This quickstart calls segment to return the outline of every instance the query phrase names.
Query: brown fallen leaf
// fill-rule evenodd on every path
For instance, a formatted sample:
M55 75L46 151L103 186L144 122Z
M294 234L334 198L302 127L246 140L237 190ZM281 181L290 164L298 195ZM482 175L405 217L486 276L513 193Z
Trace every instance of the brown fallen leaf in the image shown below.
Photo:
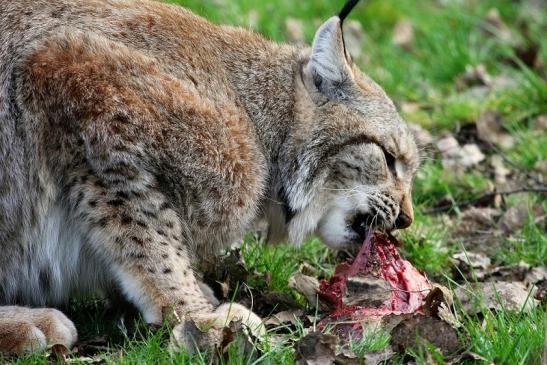
M451 306L453 303L453 296L451 291L447 288L443 286L438 284L434 284L432 290L428 294L425 299L424 308L424 314L431 316L438 316L439 312L439 309L443 303L448 306Z
M344 35L344 39L347 50L353 59L360 59L363 54L362 50L363 50L364 33L363 28L360 22L355 20L348 20L344 22L344 29L343 27Z
M413 123L407 123L408 126L411 132L415 138L419 146L426 146L432 143L433 143L433 137L429 131L417 124Z
M231 349L235 349L237 352L236 358L245 360L242 361L246 363L251 363L257 360L260 356L259 351L248 333L245 329L242 321L231 321L229 325L223 328L222 333L223 338L219 349L218 350L218 356L224 358L224 363L228 362L228 354Z
M491 35L507 43L514 44L516 40L508 26L504 22L497 8L490 8L484 17L482 27L486 33Z
M346 346L342 346L341 348L338 348L335 359L335 364L338 365L361 365L362 360L360 359L358 355L354 353L351 349Z
M507 185L507 177L511 174L511 170L506 167L504 162L501 156L497 155L493 155L490 159L490 164L494 171L494 179L497 191L504 190L508 190Z
M429 317L421 315L416 315L403 321L392 330L392 345L395 351L400 353L404 353L411 349L417 350L427 342L435 346L442 353L446 355L454 354L462 348L456 331L450 325L439 319L433 317Z
M319 281L314 277L309 276L304 274L300 272L296 272L289 278L288 283L289 288L293 289L297 291L302 294L314 308L317 304L317 294L319 291Z
M319 274L318 269L315 267L306 262L305 262L299 265L298 272L300 272L305 275L313 277L317 277Z
M481 280L485 278L491 266L491 261L489 257L483 253L477 252L466 251L457 253L452 256L455 262L454 263L458 270L457 274L462 274L466 278L471 279L475 278Z
M338 339L336 336L319 332L312 332L299 340L295 345L296 365L333 365L336 357L336 347Z
M77 365L86 364L106 364L106 363L103 356L91 357L84 356L84 357L71 358L67 358L65 361L66 364L79 364Z
M285 30L287 39L290 43L299 44L305 44L305 37L303 25L302 21L298 19L292 18L287 18L285 22Z
M484 281L492 281L496 282L501 281L511 282L520 281L524 281L527 273L530 271L531 267L530 265L523 261L516 264L508 265L494 266L488 271Z
M488 230L496 227L496 219L500 214L499 210L493 208L485 207L470 207L462 212L460 219L460 223L458 227L458 234L462 234L468 231Z
M387 363L395 354L396 353L392 350L391 346L389 346L385 348L384 349L369 353L364 354L365 365L375 365Z
M197 324L192 320L185 320L174 328L171 334L170 348L175 351L185 350L191 353L198 351L209 350L213 344L223 344L226 340L222 337L225 335L223 332L214 330L209 331L204 328L199 328Z
M531 269L524 280L530 285L535 285L537 288L537 292L534 298L543 303L547 302L547 267L542 266Z
M95 355L98 353L103 352L109 349L108 339L104 336L94 336L96 337L86 339L81 341L78 341L75 348L74 347L74 352L80 357L90 357Z
M513 45L513 50L516 57L527 66L535 69L544 75L545 60L541 51L541 43L537 41L531 36L528 21L523 21L518 24L520 34L523 38L521 42L516 42ZM512 66L520 67L520 63L515 61L514 57L507 56L503 61Z
M543 114L538 116L532 121L532 129L538 132L545 132L547 129L547 115Z
M501 218L499 223L500 227L504 232L508 233L512 233L523 227L528 217L529 212L529 208L527 202L520 202L513 206L506 211Z
M536 267L532 268L526 276L525 281L530 284L536 284L542 281L546 281L547 279L547 267L545 266L539 266L541 267Z
M486 68L482 63L477 65L466 65L464 72L456 77L456 86L457 90L463 90L470 87L475 87L477 86L484 87L486 91L488 91L492 81L492 76L487 72Z
M299 309L295 310L282 311L274 314L264 322L266 326L267 325L279 326L287 323L295 325L299 323L299 318L303 316L304 314L303 310Z
M410 50L414 41L415 36L414 31L414 27L412 23L409 19L403 19L396 23L393 31L392 40L392 44L399 47L403 48L407 50Z
M478 136L482 141L505 148L511 148L514 143L514 138L507 132L502 129L502 117L500 113L489 109L481 114L476 122Z
M442 157L442 164L445 169L457 172L476 165L485 159L484 155L476 144L467 144L463 146L460 146L457 140L452 136L446 136L437 141L436 145L440 152Z
M492 282L476 284L466 288L460 287L455 290L455 296L461 303L464 310L470 314L475 314L480 312L484 308L495 310L505 310L517 312L522 310L527 311L533 309L538 305L538 301L534 299L535 291L534 287L530 290L521 282L506 282L500 281L498 282Z
M200 269L204 272L204 281L213 291L216 298L226 299L230 298L232 292L235 288L237 283L242 283L247 282L247 279L250 273L242 256L239 248L233 248L224 254L216 258L215 262L211 262Z
M245 290L250 294L241 297L237 302L249 308L252 308L253 312L262 317L268 317L273 313L284 311L288 311L300 308L301 306L294 298L291 294L277 291L268 291L256 289Z

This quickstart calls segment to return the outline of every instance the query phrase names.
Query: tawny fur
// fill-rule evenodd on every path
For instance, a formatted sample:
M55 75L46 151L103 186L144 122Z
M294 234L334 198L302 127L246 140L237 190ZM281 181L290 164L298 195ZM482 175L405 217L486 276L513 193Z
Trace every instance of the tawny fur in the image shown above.
M362 232L353 230L356 216L369 215L375 219L362 223L393 229L402 215L411 220L410 184L417 167L417 148L411 135L383 90L357 69L345 52L338 17L330 18L317 32L312 49L276 44L244 29L214 25L180 7L155 2L135 0L0 0L0 273L0 305L57 306L73 296L119 291L140 310L149 323L161 323L165 308L174 307L178 315L199 318L248 317L255 325L260 319L239 305L231 315L225 307L215 308L199 280L199 272L214 263L214 256L223 246L240 238L253 222L264 217L270 222L270 239L299 242L309 235L317 232L327 244L337 248L358 243ZM62 314L46 309L24 318L18 315L30 309L0 306L0 350L20 352L58 342L70 345L77 339L71 323Z

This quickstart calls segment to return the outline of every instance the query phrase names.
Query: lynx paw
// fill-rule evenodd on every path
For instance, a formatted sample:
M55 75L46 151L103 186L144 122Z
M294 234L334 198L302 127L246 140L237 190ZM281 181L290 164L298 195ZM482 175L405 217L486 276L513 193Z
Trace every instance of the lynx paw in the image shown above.
M21 307L0 307L0 352L20 354L31 351L37 351L43 349L48 345L61 344L69 348L77 341L77 332L75 326L64 314L57 310L53 309L33 309Z
M183 348L192 351L196 349L202 350L213 348L222 344L224 335L223 328L227 326L233 321L240 321L250 330L251 334L259 338L265 334L265 329L260 317L242 305L235 303L226 303L219 306L213 313L197 314L193 316L188 320L178 325L173 329L172 342L174 348L177 349Z
M242 305L235 303L226 303L219 306L215 311L213 315L216 321L216 324L220 326L225 326L234 321L240 321L248 327L253 335L260 337L265 334L265 329L261 318L253 312Z

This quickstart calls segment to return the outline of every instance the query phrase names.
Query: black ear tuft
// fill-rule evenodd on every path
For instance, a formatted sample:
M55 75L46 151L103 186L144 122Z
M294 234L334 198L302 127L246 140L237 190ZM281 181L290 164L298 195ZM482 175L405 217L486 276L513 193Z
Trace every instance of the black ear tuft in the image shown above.
M344 20L352 10L359 1L360 0L348 0L341 11L340 12L338 16L340 18L341 22L341 24Z

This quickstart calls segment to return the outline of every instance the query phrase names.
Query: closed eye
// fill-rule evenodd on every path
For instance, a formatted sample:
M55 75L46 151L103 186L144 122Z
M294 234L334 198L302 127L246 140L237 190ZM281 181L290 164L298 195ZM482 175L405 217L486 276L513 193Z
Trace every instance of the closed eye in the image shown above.
M384 155L386 162L386 164L388 168L393 175L393 176L397 176L395 163L396 165L396 159L393 154L384 149L383 148Z

